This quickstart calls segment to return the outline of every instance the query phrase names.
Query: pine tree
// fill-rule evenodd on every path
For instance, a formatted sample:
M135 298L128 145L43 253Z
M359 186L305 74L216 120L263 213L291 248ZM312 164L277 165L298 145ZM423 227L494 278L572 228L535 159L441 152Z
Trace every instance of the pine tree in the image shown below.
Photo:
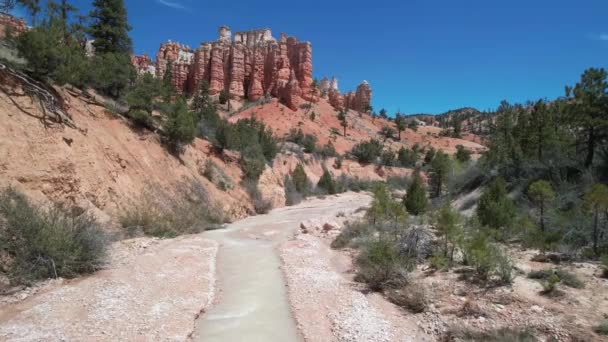
M516 213L516 207L512 200L507 196L506 183L502 178L497 178L489 187L485 189L480 198L477 209L477 215L481 223L486 226L496 229L501 228L510 227L514 220Z
M340 121L340 125L343 127L344 133L344 137L346 137L346 130L348 125L346 117L346 113L344 111L340 111L338 115L338 120Z
M308 191L308 178L302 164L298 162L298 164L295 168L291 173L291 177L295 188L297 192L301 194L306 195Z
M599 248L598 244L600 236L599 227L599 222L601 213L604 213L605 217L608 209L608 186L599 183L594 185L585 193L584 200L585 204L588 209L594 216L594 222L592 239L593 241L593 251L596 256L599 256Z
M403 199L403 202L408 212L413 215L419 215L424 213L427 211L429 203L428 200L426 187L419 172L416 171L412 182L409 187L405 196Z
M528 194L534 203L539 207L540 215L540 229L542 233L545 233L545 215L546 205L555 198L555 193L550 183L544 180L540 180L531 184L528 190Z
M167 119L164 128L164 132L167 144L171 152L179 154L183 151L183 146L192 142L196 134L196 124L194 114L188 110L188 106L183 98L178 98L175 104L171 105L170 109L166 112Z
M439 150L431 162L430 176L431 184L433 187L435 197L440 197L442 193L443 188L447 182L449 173L450 173L452 165L449 156L443 152L444 151Z
M401 132L403 132L404 131L406 127L406 123L405 120L400 113L397 113L395 117L395 122L398 133L398 140L401 140Z
M93 21L89 29L89 33L94 40L95 54L111 53L130 54L132 50L132 41L128 33L131 29L127 19L127 12L123 0L94 0L92 4L94 9L89 13Z
M566 96L573 95L574 105L571 113L570 120L578 130L584 144L586 152L584 167L589 168L593 163L596 149L603 139L607 137L608 123L608 73L602 68L598 69L590 68L583 73L581 80L573 89L568 87L566 89Z
M323 168L323 174L319 181L317 185L317 187L324 190L329 194L335 194L337 193L336 186L335 182L330 172L325 168Z

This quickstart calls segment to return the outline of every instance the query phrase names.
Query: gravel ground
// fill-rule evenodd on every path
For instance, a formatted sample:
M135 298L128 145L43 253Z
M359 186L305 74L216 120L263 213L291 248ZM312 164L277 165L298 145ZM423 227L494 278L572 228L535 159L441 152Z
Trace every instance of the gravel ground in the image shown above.
M217 243L203 238L198 234L169 240L157 240L145 238L118 242L112 247L110 262L107 268L88 277L69 281L58 281L48 282L33 293L26 290L11 296L20 300L4 300L0 307L0 340L23 341L54 341L67 340L71 341L166 340L186 340L193 330L195 318L212 303L215 293L215 260L218 248Z
M360 285L352 281L352 265L349 265L350 258L344 256L342 252L331 250L328 245L334 233L308 228L306 234L300 233L293 239L284 243L279 247L288 289L289 298L298 328L306 341L342 341L346 342L357 341L431 341L417 325L413 316L404 315L400 310L376 294L362 294ZM323 222L334 221L338 218L328 215L316 219L323 228ZM342 215L346 219L353 219L355 207ZM303 225L307 227L314 225L304 221ZM359 202L359 206L368 204Z

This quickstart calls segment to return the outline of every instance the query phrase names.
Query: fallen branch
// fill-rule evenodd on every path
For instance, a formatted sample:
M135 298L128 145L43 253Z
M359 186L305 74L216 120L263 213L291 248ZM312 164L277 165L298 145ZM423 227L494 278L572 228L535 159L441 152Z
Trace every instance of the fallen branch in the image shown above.
M37 98L39 101L43 112L45 116L43 120L45 122L47 118L54 122L65 125L74 129L78 129L72 119L64 110L63 104L59 96L54 94L41 83L22 73L14 70L1 63L0 64L0 75L3 81L10 77L17 82L22 88L25 94L26 94L32 98Z

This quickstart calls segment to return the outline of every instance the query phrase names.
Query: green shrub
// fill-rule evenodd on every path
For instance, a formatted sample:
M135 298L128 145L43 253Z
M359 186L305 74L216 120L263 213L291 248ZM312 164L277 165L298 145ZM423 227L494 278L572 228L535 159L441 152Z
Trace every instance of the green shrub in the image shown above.
M330 139L330 141L321 148L319 152L323 158L337 157L337 153L333 144Z
M557 292L557 286L561 281L561 280L557 274L553 273L546 280L543 284L543 289L542 293L546 295L550 295L558 293Z
M600 335L608 335L608 321L604 321L598 325L594 326L593 329L594 332Z
M412 182L409 187L405 196L403 199L403 202L408 212L412 215L419 215L423 214L427 211L429 204L426 187L419 172L415 172Z
M11 260L7 266L10 282L18 284L51 277L62 277L71 278L84 273L90 273L99 269L103 264L109 239L93 217L87 213L78 215L58 206L45 210L31 204L24 195L11 188L6 188L0 194L0 247Z
M375 162L382 152L383 148L381 143L378 140L372 139L370 141L362 142L355 145L352 150L351 153L357 161L363 164L367 164Z
M219 103L222 104L226 104L228 102L229 98L229 94L226 90L222 90L219 95Z
M506 183L502 178L498 178L486 189L484 191L479 200L477 211L477 216L482 224L491 228L510 228L516 217L516 207L512 200L507 196Z
M309 134L306 134L302 142L302 147L304 148L304 152L308 153L312 153L316 151L317 138L313 135Z
M416 164L419 158L419 156L417 152L411 149L408 149L404 147L401 147L398 152L397 157L398 162L400 166L405 167L414 167Z
M545 269L543 270L533 271L529 272L527 276L531 279L544 280L549 280L552 276L556 276L558 281L562 283L566 286L577 289L584 288L584 283L574 274L561 269Z
M464 242L463 251L466 262L474 267L478 278L483 281L489 281L491 276L495 276L500 284L506 284L512 282L512 264L507 255L498 247L489 241L487 232L480 230L476 232Z
M395 244L387 240L382 239L380 240L368 240L362 247L361 254L356 258L357 274L356 279L367 284L373 290L378 290L401 287L406 284L407 276L407 272L411 269L412 265L411 261L399 254Z
M463 163L469 162L471 159L471 151L467 149L462 145L456 145L457 151L455 155L455 158L459 161Z
M362 221L357 221L355 222L347 222L343 228L338 236L332 241L331 246L332 248L339 249L344 248L350 246L353 241L360 238L368 236L371 230L370 224Z
M336 184L330 172L325 168L324 167L324 171L317 185L317 188L328 194L335 194L337 193L337 189Z
M385 150L381 153L380 160L380 164L386 166L392 166L396 164L395 153L391 150Z
M119 216L119 221L129 237L134 236L140 232L146 235L164 238L170 238L180 235L198 233L208 229L216 228L223 220L221 211L210 202L207 194L202 186L194 182L190 184L183 182L176 184L176 192L179 196L172 196L161 190L150 187L137 198L133 203L122 210Z
M448 258L443 255L439 254L433 254L429 259L429 265L432 269L441 271L449 269L450 265Z
M297 191L305 196L307 195L308 189L309 180L302 164L298 162L298 164L294 169L291 174L291 178Z
M603 271L602 275L604 278L608 278L608 254L602 257Z

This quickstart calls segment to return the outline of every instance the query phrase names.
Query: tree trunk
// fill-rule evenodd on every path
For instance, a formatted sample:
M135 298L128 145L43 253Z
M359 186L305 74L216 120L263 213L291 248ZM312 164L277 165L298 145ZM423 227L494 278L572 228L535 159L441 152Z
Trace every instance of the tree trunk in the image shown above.
M544 201L541 201L540 206L540 224L541 232L543 233L545 232L544 215Z
M343 129L344 127L344 137L346 137L346 128L348 127L344 126Z
M595 213L594 222L593 241L593 249L595 257L599 256L598 245L598 234L599 214L599 209L596 208Z
M587 155L585 163L585 168L589 168L592 165L594 157L594 153L596 142L595 132L593 127L592 126L589 130L589 135L587 143Z

